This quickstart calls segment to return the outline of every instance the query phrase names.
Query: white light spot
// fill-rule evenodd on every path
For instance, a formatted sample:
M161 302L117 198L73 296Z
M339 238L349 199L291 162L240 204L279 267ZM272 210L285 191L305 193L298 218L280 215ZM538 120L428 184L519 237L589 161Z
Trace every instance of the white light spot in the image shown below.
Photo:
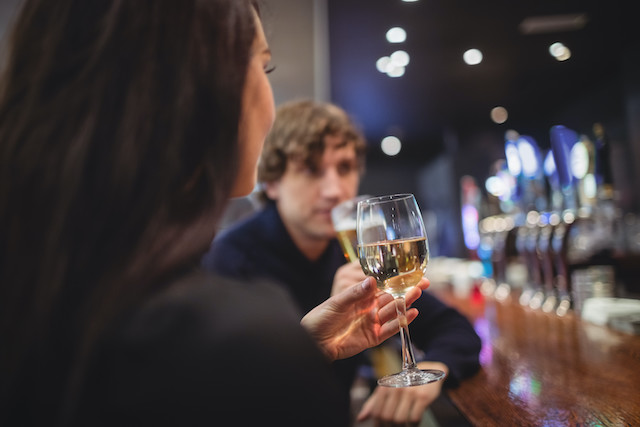
M401 146L402 146L401 142L397 137L393 136L388 136L383 138L381 142L381 148L384 153L389 156L394 156L398 154L401 150Z
M376 63L376 67L379 72L383 73L387 73L388 69L390 69L391 62L391 58L387 56L386 56L379 58Z
M390 77L395 78L403 76L405 73L405 67L401 66L397 66L392 63L392 65L388 71L387 70L387 75Z
M568 60L571 56L571 52L569 48L565 47L564 51L558 56L555 58L559 61L563 61Z
M406 32L403 28L399 27L393 27L387 31L386 36L388 42L393 43L401 43L405 41L406 41Z
M527 140L523 139L519 139L517 144L518 152L520 159L522 167L522 171L526 177L533 178L536 174L538 170L538 162L536 153L532 145Z
M556 60L560 61L564 61L570 58L571 54L570 49L560 42L556 42L551 44L549 48L549 52Z
M499 177L495 176L490 176L485 182L485 187L489 193L497 197L504 195L507 191L505 184Z
M544 171L547 176L551 176L556 170L555 163L553 156L553 152L549 149L545 158L543 165Z
M508 169L512 176L517 177L522 171L522 165L520 159L518 150L515 144L510 143L505 145L505 154L507 162Z
M409 64L410 58L407 52L406 52L402 50L400 50L393 52L390 56L391 60L394 64L395 65L401 67L405 67Z
M470 49L463 53L463 61L469 65L476 65L482 62L483 56L480 50L476 49Z
M565 47L562 43L558 42L554 42L556 43L551 44L549 48L549 53L554 57L556 57L560 55L563 51Z
M573 145L570 154L570 164L572 173L575 178L580 179L584 178L588 171L589 167L589 153L585 145L581 140Z
M584 192L587 197L592 198L596 197L597 193L597 183L594 174L588 173L583 179L583 188Z

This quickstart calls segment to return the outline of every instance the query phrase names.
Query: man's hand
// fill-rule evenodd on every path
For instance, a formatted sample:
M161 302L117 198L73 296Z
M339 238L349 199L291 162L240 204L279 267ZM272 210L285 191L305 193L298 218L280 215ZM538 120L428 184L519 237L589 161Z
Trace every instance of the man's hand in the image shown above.
M373 418L379 424L392 426L396 425L401 426L413 425L417 427L420 423L424 412L440 394L444 380L420 386L395 388L378 386L363 406L357 418L358 422ZM438 369L448 373L447 366L439 362L422 362L417 365L422 369Z
M366 349L379 344L399 331L399 325L396 316L395 301L391 295L378 292L373 278L368 277L364 281L349 288L331 297L305 315L301 322L330 360L346 358L357 354ZM420 283L408 291L405 297L408 306L417 299L429 284L428 279L422 279ZM414 307L406 311L408 324L417 317L418 313Z
M335 274L332 287L331 296L335 295L350 287L355 283L363 282L367 276L365 275L359 262L350 262L338 268Z

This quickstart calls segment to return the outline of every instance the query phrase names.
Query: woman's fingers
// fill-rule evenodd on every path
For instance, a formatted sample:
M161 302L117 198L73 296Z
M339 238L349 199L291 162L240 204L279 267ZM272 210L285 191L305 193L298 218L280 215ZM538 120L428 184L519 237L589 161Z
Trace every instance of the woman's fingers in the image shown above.
M396 318L387 322L383 324L382 323L379 333L380 340L383 341L389 338L399 332L399 322L396 316ZM414 308L410 308L406 313L407 324L410 324L418 315L418 310Z
M429 280L423 279L419 283L408 291L404 298L407 303L407 307L410 307L413 302L422 296L422 291L428 287L429 287Z
M419 283L415 286L422 290L426 290L430 285L430 280L425 277L423 277Z
M388 294L383 294L378 297L378 304L379 308L378 315L381 324L396 317L396 308L394 300L392 296ZM416 286L411 288L405 295L405 305L408 307L422 295L422 288Z

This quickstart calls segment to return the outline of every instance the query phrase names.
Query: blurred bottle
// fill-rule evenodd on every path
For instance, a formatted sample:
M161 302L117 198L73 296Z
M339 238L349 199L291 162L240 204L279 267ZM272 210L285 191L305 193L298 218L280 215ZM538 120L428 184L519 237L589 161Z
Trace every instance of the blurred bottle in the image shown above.
M552 148L547 153L544 163L544 170L549 190L549 213L548 224L551 228L547 250L542 252L545 259L545 269L547 288L549 280L548 274L553 273L551 281L553 283L554 295L549 297L549 302L545 301L542 309L548 312L552 311L552 301L555 305L555 313L561 316L566 315L570 307L570 296L568 288L568 276L566 264L565 238L567 229L573 221L574 214L567 208L565 216L565 203L559 176L555 162Z
M571 299L569 285L569 277L568 266L566 258L566 244L567 231L573 222L573 214L568 212L562 217L557 213L552 214L552 221L555 222L553 235L551 239L551 246L550 251L554 264L554 283L556 290L558 301L556 309L556 314L563 316L567 313L571 306Z
M556 275L552 242L553 236L555 232L555 227L559 221L559 215L549 212L542 212L540 216L538 224L540 229L538 240L537 254L540 261L542 285L544 296L544 301L541 306L543 311L549 313L555 311L559 303L559 299L558 290L556 284Z
M516 284L511 281L509 277L510 267L514 256L513 243L515 234L514 219L510 216L496 216L488 219L484 226L492 232L493 251L492 249L491 257L495 287L491 293L499 300L503 300L510 296L512 288Z
M541 307L545 299L543 268L545 260L540 246L548 246L548 232L542 228L542 221L547 218L540 214L548 208L548 197L545 185L542 153L537 143L533 137L526 135L514 135L506 141L505 152L509 158L517 167L509 169L517 173L518 198L516 202L518 207L519 215L516 229L513 234L517 254L520 261L526 268L526 279L518 301L523 305L527 305L537 309Z
M519 228L517 245L519 253L521 254L527 268L527 281L526 286L520 296L519 301L521 305L529 306L534 309L540 308L544 300L544 291L542 285L542 269L538 252L538 240L540 232L540 227L538 226L540 215L537 211L532 210L527 213L526 218L525 225Z
M609 211L614 210L609 215L614 216L618 233L617 245L612 255L615 261L615 279L617 284L616 291L622 297L640 298L640 282L638 278L640 274L640 217L634 212L621 213L619 207L615 202L616 198L616 189L614 185L614 177L611 156L611 150L612 146L610 138L603 125L596 122L593 127L593 133L595 137L596 161L596 178L598 185L598 197Z

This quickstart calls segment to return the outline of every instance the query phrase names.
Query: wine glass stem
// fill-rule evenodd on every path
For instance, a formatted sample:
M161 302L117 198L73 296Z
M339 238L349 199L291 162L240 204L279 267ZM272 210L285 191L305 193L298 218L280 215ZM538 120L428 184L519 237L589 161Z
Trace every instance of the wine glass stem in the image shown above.
M395 302L400 332L402 346L403 370L413 369L416 367L412 344L410 338L406 316L406 303L404 297L396 297Z

